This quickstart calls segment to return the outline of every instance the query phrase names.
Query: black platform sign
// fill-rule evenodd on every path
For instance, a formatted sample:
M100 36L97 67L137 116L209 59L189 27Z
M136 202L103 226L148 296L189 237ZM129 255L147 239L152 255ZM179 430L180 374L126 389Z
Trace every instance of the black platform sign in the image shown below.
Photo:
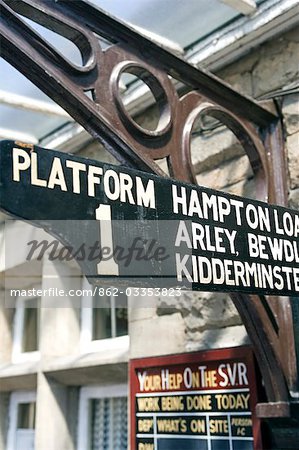
M130 361L131 442L131 450L262 450L262 446L259 420L253 414L257 402L253 358L249 348L240 348L216 350L162 357L144 358Z
M299 296L299 215L296 211L204 188L186 184L118 166L109 165L72 155L3 140L1 144L0 163L0 208L6 213L44 228L55 238L65 245L60 258L75 257L88 278L99 284L105 282L116 285L175 288L210 291L235 291L252 293ZM58 251L54 241L28 244L28 256L37 257L46 249Z

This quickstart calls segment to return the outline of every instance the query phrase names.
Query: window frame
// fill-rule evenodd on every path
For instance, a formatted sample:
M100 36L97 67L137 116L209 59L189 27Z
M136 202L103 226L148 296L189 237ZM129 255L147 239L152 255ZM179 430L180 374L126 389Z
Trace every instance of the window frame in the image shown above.
M110 399L118 397L128 397L129 391L127 384L116 384L118 385L100 386L84 386L80 388L79 403L78 422L78 426L77 445L80 450L89 450L89 433L90 429L89 418L89 402L92 400L107 398L105 399ZM128 418L129 421L129 415Z
M9 403L9 410L8 415L9 419L9 423L7 435L7 450L15 450L16 439L17 435L18 413L18 408L20 404L25 403L29 403L36 402L36 391L15 391L11 393ZM35 428L34 431L35 433Z
M16 300L15 313L13 322L12 343L12 348L11 359L14 364L23 362L32 361L38 361L40 358L40 350L28 351L27 352L22 350L22 344L24 332L25 309L25 302L36 299L40 304L41 302L41 297L35 296L36 297L28 296L19 296ZM40 343L40 334L38 328L38 343ZM40 287L36 287L36 289L41 289ZM41 306L39 303L38 310Z
M129 334L122 336L107 338L94 340L92 335L93 333L93 299L92 295L82 295L81 302L81 320L80 343L80 348L82 353L89 352L94 352L111 350L115 349L120 350L125 350L129 349ZM93 288L88 282L86 278L83 278L82 286L82 290L91 292Z

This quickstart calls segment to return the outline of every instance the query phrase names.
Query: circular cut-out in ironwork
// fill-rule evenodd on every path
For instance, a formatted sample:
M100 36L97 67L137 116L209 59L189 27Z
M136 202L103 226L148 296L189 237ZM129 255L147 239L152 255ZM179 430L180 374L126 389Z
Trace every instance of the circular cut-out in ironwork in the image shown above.
M263 156L263 148L262 144L254 134L250 128L250 127L238 120L235 116L218 106L207 102L202 102L195 107L187 119L185 125L182 142L183 146L183 152L186 160L188 161L189 167L193 174L194 179L196 179L196 175L191 156L191 139L193 130L198 119L208 116L214 118L221 124L227 127L237 138L249 160L254 177L256 188L256 197L261 200L267 201L268 193L268 173L266 160ZM212 128L214 126L212 122L211 124Z
M132 62L124 62L115 67L111 78L113 95L117 106L120 117L124 125L133 135L136 133L140 136L149 137L160 137L169 132L172 126L172 118L170 105L168 99L168 95L162 84L154 74L148 70L146 66ZM154 116L150 124L145 124L134 118L124 101L123 90L133 81L139 81L140 85L145 85L150 90L155 108L154 112Z
M197 184L221 191L254 199L256 198L256 188L253 171L247 154L239 140L231 130L225 125L207 114L198 116L194 123L190 138L190 149L192 165L196 178Z

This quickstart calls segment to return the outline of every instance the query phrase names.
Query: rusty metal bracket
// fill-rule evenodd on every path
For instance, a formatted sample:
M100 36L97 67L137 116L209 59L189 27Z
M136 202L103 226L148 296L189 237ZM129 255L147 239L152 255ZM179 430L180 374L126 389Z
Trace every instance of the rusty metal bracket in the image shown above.
M251 164L257 184L258 199L275 203L284 204L286 200L286 181L284 173L284 156L278 116L274 110L238 93L225 83L206 71L199 70L114 18L84 1L52 0L0 0L1 12L0 23L1 55L64 109L123 164L163 176L167 176L155 161L163 158L167 160L170 175L179 180L196 183L190 152L191 133L196 119L207 114L216 118L232 130L242 144ZM297 373L291 309L289 299L275 299L233 294L232 297L250 336L264 380L268 402L288 404L291 391L297 391ZM133 74L142 80L150 89L158 105L160 117L155 131L144 130L127 112L120 93L119 82L123 73ZM82 66L75 65L30 27L20 16L26 17L73 42L79 50L82 58ZM187 92L183 97L178 94L172 78L184 84ZM101 46L101 39L109 41L108 49ZM283 347L281 342L288 342L288 355Z

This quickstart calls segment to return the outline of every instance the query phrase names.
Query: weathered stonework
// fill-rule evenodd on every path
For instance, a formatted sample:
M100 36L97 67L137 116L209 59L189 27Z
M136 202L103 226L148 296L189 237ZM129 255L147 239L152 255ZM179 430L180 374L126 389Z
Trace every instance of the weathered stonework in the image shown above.
M196 173L200 173L214 169L221 164L239 156L244 155L244 151L241 145L231 131L224 127L221 127L213 131L206 132L198 136L192 138L191 143L191 153L193 166Z
M217 190L227 190L227 188L240 182L249 179L253 176L251 167L247 156L241 156L243 157L236 158L232 160L220 165L214 169L210 171L203 172L198 174L196 178L199 185L210 187Z
M288 158L289 176L290 186L291 190L299 187L299 173L298 169L299 165L299 133L295 133L290 136L288 136L286 143Z
M119 164L117 160L108 152L104 150L104 152L102 146L99 142L93 141L78 153L78 155L89 159L99 160L106 163L117 165Z
M291 135L295 133L299 133L299 93L285 96L283 100L282 107L283 121L285 129L287 135Z
M242 325L235 325L235 326L212 329L206 330L202 332L193 332L188 341L186 348L187 351L196 351L209 349L213 349L246 345L250 343L245 327Z
M283 120L286 137L286 148L289 176L289 207L299 210L299 133L299 93L295 94L288 95L283 99L282 108Z
M290 192L289 199L289 206L294 209L299 210L299 189L295 189Z
M184 322L180 313L178 312L169 316L154 316L146 319L136 320L130 324L130 352L131 358L145 357L166 354L172 354L182 352L185 350L185 331Z
M292 30L274 40L267 42L256 49L250 54L242 58L236 63L231 65L220 71L217 75L224 79L243 94L248 94L256 98L283 87L297 80L299 71L298 60L298 39L299 34L298 30Z

